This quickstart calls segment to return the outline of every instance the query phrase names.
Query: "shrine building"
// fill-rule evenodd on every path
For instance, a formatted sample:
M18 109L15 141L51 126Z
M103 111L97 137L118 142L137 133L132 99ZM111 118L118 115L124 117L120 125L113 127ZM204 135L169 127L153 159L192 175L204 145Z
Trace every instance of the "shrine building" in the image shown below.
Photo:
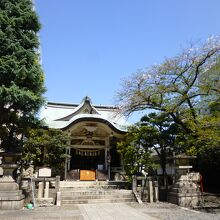
M93 105L89 97L85 97L80 104L66 104L62 103L48 102L42 112L42 117L49 128L61 129L71 137L70 145L66 149L67 156L65 166L65 180L115 180L115 174L120 173L123 169L121 156L116 149L116 142L122 140L126 132L126 128L128 124L123 117L119 108L114 106Z

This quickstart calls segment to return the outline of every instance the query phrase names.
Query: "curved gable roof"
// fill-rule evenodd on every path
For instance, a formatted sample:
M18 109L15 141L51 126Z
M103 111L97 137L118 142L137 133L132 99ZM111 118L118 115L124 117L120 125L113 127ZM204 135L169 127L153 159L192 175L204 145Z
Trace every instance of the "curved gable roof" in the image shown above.
M48 102L44 109L42 110L41 114L41 118L43 118L45 122L48 127L60 129L65 130L70 126L80 121L96 121L101 122L106 124L110 127L117 132L124 132L128 129L125 128L129 125L123 117L119 108L114 106L92 105L91 100L86 96L80 104L70 104L60 103Z
M95 107L91 105L91 100L86 96L80 104L74 109L72 113L66 116L56 120L59 121L68 121L70 120L75 116L79 114L87 113L88 114L99 114L99 113L95 108Z

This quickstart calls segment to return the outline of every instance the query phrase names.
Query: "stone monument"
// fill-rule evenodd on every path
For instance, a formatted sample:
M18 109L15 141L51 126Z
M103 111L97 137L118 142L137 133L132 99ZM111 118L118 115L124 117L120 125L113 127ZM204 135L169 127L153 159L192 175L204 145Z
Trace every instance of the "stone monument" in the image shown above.
M14 153L10 153L0 152L0 210L17 210L23 208L24 202L24 195L23 195L21 190L19 190L19 186L15 181L13 177L16 175L16 171L18 167L17 162L21 155L22 154Z
M45 179L51 177L51 169L47 167L43 167L39 169L38 177L40 178L44 178L44 180L43 182L39 182L38 189L38 194L36 200L36 205L39 206L43 207L52 206L54 202L52 197L49 197L49 181L45 181Z

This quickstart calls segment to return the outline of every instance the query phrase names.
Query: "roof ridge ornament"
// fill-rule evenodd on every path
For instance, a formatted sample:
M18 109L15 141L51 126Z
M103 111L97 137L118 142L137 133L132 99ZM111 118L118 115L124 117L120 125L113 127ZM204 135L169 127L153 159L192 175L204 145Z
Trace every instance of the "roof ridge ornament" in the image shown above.
M83 102L87 102L92 103L91 98L89 96L85 96L82 101Z

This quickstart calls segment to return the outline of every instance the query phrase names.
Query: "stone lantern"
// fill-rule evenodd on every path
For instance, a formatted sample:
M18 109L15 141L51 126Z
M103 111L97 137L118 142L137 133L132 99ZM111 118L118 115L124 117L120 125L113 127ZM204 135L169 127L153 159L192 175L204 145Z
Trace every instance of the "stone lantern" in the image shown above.
M180 176L183 175L187 175L185 174L190 173L190 169L193 168L191 164L190 163L191 161L196 159L196 156L190 156L182 154L180 155L176 155L171 158L169 158L173 160L173 162L175 169L175 180L177 181Z
M17 162L20 160L22 154L20 153L12 153L0 152L0 167L2 168L4 176L6 176L13 181L15 177L15 173L18 167L18 166Z
M21 154L19 153L12 153L0 152L0 210L13 210L20 209L23 207L24 201L24 195L23 195L21 190L19 190L19 186L15 181L14 179L16 175L16 171L18 167L17 161L21 158Z
M199 183L200 179L200 173L190 172L190 170L192 167L189 162L196 158L195 156L181 155L176 155L169 159L173 160L174 165L175 169L175 181L167 195L167 198L168 202L176 204L180 206L187 207L194 207L199 205L201 201L201 195Z

